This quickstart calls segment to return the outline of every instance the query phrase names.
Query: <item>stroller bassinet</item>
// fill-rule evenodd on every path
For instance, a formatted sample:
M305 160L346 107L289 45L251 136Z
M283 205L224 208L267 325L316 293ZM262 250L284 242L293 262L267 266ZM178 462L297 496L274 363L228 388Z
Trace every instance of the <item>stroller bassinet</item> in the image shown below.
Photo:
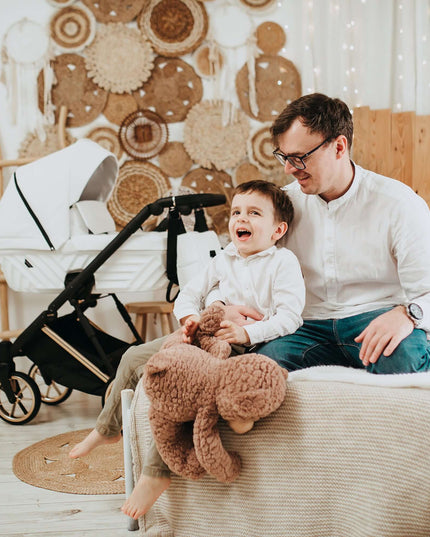
M71 231L75 226L68 213L66 219L62 213L57 225L53 226L50 217L76 203L87 201L104 201L112 187L118 169L115 157L90 141L81 140L75 144L33 164L19 168L0 203L0 260L2 267L11 266L10 274L6 269L5 275L8 282L24 282L18 290L24 289L34 281L23 275L16 279L13 264L7 265L7 259L22 256L21 272L26 275L36 267L40 256L32 253L39 250L46 256L45 265L49 265L49 255L57 257L58 275L62 291L49 305L18 337L14 342L4 341L0 343L0 418L12 424L26 423L36 416L41 402L40 390L33 378L36 371L48 386L59 385L66 390L48 403L55 404L62 401L75 389L106 397L121 356L130 345L104 332L93 324L84 314L87 309L95 306L102 295L102 285L97 285L98 269L111 262L112 274L108 284L109 289L104 289L113 299L119 312L135 337L133 344L142 342L125 308L112 291L118 288L114 282L120 281L113 260L123 255L127 248L124 244L133 233L132 250L141 256L149 236L157 233L144 234L139 229L149 216L161 214L165 208L176 206L177 211L187 214L193 209L225 203L223 195L201 194L162 198L142 209L121 232L107 233L105 246L94 256L86 254L83 259L90 260L85 268L60 260L66 248L70 248ZM51 214L45 210L46 203L32 186L37 178L53 187L49 198ZM162 276L167 284L164 247L163 255L158 254L148 266L158 279ZM57 170L69 169L58 174L67 176L69 187L64 192L46 171L53 166ZM14 357L25 355L34 362L28 375L15 370ZM67 302L73 307L73 312L59 316L59 309ZM79 173L70 171L79 160ZM16 241L20 247L19 255L13 247ZM142 279L141 287L149 285L147 279ZM36 290L46 290L47 286L39 285ZM47 279L40 263L39 270ZM61 192L61 201L54 195ZM92 234L100 245L99 237ZM10 209L15 202L16 211ZM49 287L51 291L58 283ZM85 167L80 160L86 160ZM94 226L100 228L100 221Z

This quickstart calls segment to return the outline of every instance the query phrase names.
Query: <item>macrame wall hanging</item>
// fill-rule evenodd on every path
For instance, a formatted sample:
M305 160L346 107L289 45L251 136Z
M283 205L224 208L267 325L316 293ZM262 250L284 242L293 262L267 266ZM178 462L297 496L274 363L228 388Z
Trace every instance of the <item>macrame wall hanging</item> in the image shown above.
M54 74L49 61L54 57L50 39L47 30L37 23L24 17L11 26L7 31L4 37L2 47L2 76L1 81L6 85L12 123L19 126L26 132L36 132L40 139L44 140L46 135L43 127L47 123L53 123L54 119L51 98L51 88L54 82ZM40 110L38 104L38 85L37 80L39 72L42 72L44 92L42 97L44 114Z

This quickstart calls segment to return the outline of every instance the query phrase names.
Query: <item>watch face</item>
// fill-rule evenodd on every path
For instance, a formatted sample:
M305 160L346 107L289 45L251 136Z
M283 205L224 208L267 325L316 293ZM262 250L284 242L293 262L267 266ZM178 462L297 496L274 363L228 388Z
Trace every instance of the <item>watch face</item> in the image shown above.
M417 320L421 320L423 317L423 312L421 308L418 304L412 303L408 305L408 308L409 312L412 317Z

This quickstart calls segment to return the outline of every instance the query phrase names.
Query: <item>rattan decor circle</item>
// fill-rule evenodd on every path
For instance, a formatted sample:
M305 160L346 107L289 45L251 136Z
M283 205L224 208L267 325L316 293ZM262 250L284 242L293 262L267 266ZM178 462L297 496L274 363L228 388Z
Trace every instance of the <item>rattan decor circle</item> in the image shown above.
M177 57L191 52L197 48L206 36L208 29L208 18L206 10L203 4L197 0L148 0L138 18L138 25L143 34L149 39L158 54L170 57Z
M237 0L240 5L250 11L255 13L258 12L263 12L271 10L276 6L276 0Z
M206 78L212 78L218 75L224 64L224 58L220 48L214 43L204 43L194 52L193 57L196 72L200 76Z
M234 176L234 185L236 186L245 182L256 180L264 180L265 178L262 173L258 168L258 167L253 164L249 162L243 162L235 169Z
M235 167L246 155L246 143L249 133L249 121L240 109L235 110L233 118L229 118L229 123L225 122L225 103L221 102L202 101L194 106L190 111L185 121L184 130L184 145L192 160L203 167L208 168L214 167L219 170Z
M110 198L107 203L107 207L116 223L120 226L124 226L146 205L159 199L171 186L167 176L163 173L161 169L150 162L133 160L131 161L126 161L120 168L118 177ZM151 217L145 223L145 229L156 223L156 217Z
M282 48L285 44L286 40L286 35L282 27L274 21L267 21L262 23L257 27L256 32L257 45L265 54L276 55Z
M272 137L270 131L271 124L268 123L252 133L248 140L248 156L251 163L255 164L258 168L264 172L269 173L274 169L279 167L279 163L273 156L273 148Z
M139 14L143 7L145 0L82 0L92 12L98 21L103 23L116 22L130 22Z
M131 92L141 86L149 77L154 65L154 53L150 44L137 29L128 26L122 23L100 24L95 38L91 45L86 49L85 64L88 71L88 76L102 88L115 93Z
M178 178L184 176L190 169L192 165L192 161L185 149L182 142L175 141L171 142L168 142L158 156L158 159L161 170L168 176L174 178Z
M153 70L150 79L140 88L132 94L141 109L149 108L154 109L168 123L183 121L191 108L202 99L203 93L203 87L201 79L195 72L192 66L180 58L169 58L158 56L155 61Z
M62 149L59 138L57 125L48 125L44 127L45 135L45 140L41 141L38 135L34 132L27 135L21 143L19 149L18 154L20 158L40 158ZM69 145L75 142L76 140L70 133L66 132L66 145Z
M167 124L160 115L148 109L142 110L139 109L128 116L124 119L119 128L118 137L122 147L131 157L140 160L150 159L159 153L164 147L168 140L168 131Z
M52 40L61 51L68 52L76 52L81 50L90 44L95 37L96 29L96 21L94 16L90 10L85 6L81 4L75 4L75 5L63 8L55 13L50 20L50 33Z
M108 93L88 78L83 57L75 53L66 53L55 57L53 64L54 73L57 82L52 89L52 101L55 106L56 121L58 122L58 118L59 110L63 104L68 110L67 122L67 127L78 127L86 125L95 120L102 112L105 106ZM43 72L41 71L38 77L39 107L43 110L44 95Z
M124 153L118 138L118 132L112 128L107 126L93 128L85 137L92 140L97 143L108 151L114 154L118 160L122 159Z
M61 492L76 494L123 494L125 490L123 454L123 442L100 446L88 455L78 459L71 459L68 454L73 446L84 439L92 429L73 431L57 435L38 442L24 449L16 454L13 460L13 472L21 481L40 488Z
M112 123L119 126L126 117L137 110L138 106L136 101L132 95L126 93L122 94L109 93L105 107L103 111L104 116Z
M262 122L274 120L285 107L289 103L297 98L301 95L301 81L300 76L296 68L292 62L280 56L273 56L264 54L255 59L255 85L258 108L258 117L252 113L249 102L249 72L246 64L241 68L236 77L236 89L241 107L247 115Z

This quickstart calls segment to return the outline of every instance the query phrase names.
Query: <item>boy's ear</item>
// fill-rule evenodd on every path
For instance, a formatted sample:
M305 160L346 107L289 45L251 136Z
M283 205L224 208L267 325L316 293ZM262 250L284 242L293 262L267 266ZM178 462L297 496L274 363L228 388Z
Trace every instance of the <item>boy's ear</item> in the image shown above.
M280 222L277 226L272 236L272 239L277 241L278 240L284 236L287 231L288 227L288 224L285 222Z

